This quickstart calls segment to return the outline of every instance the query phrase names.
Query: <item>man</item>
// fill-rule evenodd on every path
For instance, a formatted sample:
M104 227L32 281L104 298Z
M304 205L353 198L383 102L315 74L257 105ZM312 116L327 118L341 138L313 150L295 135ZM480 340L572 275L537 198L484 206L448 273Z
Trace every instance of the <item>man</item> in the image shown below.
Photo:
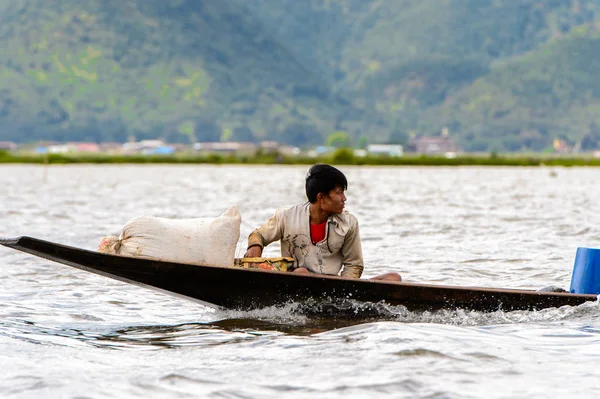
M267 223L252 232L248 239L248 249L244 257L261 257L264 246L281 239L281 256L294 258L293 271L297 273L311 273L335 275L352 278L360 278L363 271L363 259L357 218L344 210L346 198L347 180L343 173L332 166L324 164L315 164L308 170L305 187L308 201L285 209L277 210ZM398 273L387 273L371 279L379 280L402 281Z

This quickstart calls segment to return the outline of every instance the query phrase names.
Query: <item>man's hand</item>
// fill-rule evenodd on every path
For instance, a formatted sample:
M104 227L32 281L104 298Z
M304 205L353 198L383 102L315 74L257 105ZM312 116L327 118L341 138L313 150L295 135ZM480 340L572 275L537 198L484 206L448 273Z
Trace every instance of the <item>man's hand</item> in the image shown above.
M262 256L262 248L258 245L254 245L249 248L248 249L244 256L245 258L260 257Z

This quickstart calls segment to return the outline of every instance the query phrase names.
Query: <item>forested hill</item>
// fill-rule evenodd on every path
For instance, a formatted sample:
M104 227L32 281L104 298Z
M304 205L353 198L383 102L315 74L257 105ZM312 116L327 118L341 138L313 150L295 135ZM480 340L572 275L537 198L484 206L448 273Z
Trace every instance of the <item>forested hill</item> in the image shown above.
M403 142L412 134L438 134L444 126L468 151L545 150L557 137L590 149L600 143L600 88L597 77L600 67L600 0L111 0L0 0L0 140L124 141L133 134L137 139L158 137L177 142L271 139L298 145L321 144L332 131L347 131L356 144L361 136L372 142Z

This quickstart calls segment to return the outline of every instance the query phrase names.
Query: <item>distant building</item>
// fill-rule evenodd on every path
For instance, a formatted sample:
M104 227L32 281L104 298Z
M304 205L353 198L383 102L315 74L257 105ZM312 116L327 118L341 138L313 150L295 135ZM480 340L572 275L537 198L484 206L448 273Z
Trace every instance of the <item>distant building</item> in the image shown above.
M456 153L461 151L457 143L449 136L422 136L420 137L411 138L410 146L418 153L425 154L439 154Z
M400 157L404 154L402 145L392 144L372 144L368 145L366 149L368 154L375 155L382 155L394 157Z
M259 143L259 145L260 149L268 151L278 151L279 147L280 147L278 142L274 141L263 141Z
M175 148L171 146L165 145L164 146L160 146L151 148L146 148L141 151L142 154L147 155L171 155L175 153Z
M137 142L127 142L122 145L121 153L126 154L126 155L130 154L134 154L138 152L138 150L139 146Z
M97 143L89 142L71 142L66 144L67 148L68 148L67 152L77 152L94 153L98 152L100 148L98 144Z
M157 139L149 139L147 140L142 140L138 142L142 147L156 147L161 146L165 144L163 140Z
M171 154L175 152L175 148L171 145L165 144L163 140L143 140L138 142L127 142L122 145L122 153L127 154L133 154L158 155L156 154L164 155Z
M249 142L198 142L193 145L194 150L203 154L230 154L243 155L241 154L251 155L255 153L257 148L256 144Z
M33 151L35 153L41 154L48 153L50 148L52 147L61 145L61 143L53 141L39 141L34 144L33 147L27 147L29 151Z
M189 151L191 147L185 144L184 144L178 143L180 144L169 144L173 149L174 147L175 152L182 152Z
M59 143L47 145L37 145L34 151L37 153L64 154L76 152L79 153L94 153L99 151L99 145L95 143L79 142L71 142L67 143Z
M5 150L12 151L17 149L17 144L13 142L4 141L0 141L0 150Z
M103 143L99 143L99 151L109 153L118 153L122 152L123 147L123 143L113 142L107 142Z
M309 151L308 151L307 155L314 158L323 155L333 153L336 149L335 147L331 146L316 146L315 148Z
M38 147L39 151L38 152L36 148L36 152L55 154L64 154L68 153L70 149L68 145L66 144L58 144L56 145L52 145L45 147ZM41 149L44 148L44 150Z
M556 152L561 153L569 153L573 151L573 146L569 145L565 140L559 139L554 139L553 142L553 147Z
M288 156L297 156L301 154L301 150L299 147L287 146L281 146L278 148L278 152L283 155Z

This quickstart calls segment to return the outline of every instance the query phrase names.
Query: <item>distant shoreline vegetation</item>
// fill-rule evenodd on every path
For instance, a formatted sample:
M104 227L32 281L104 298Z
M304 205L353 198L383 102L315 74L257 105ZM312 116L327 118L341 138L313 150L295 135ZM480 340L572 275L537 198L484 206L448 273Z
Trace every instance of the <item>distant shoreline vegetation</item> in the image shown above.
M567 156L554 157L550 154L533 154L529 155L513 154L461 154L450 158L442 155L432 155L410 154L399 157L381 156L367 156L361 157L354 155L351 149L338 149L334 153L317 157L297 156L286 156L276 153L251 156L213 154L205 155L184 154L168 155L131 155L109 154L22 154L0 150L0 164L50 164L54 165L65 164L262 164L267 165L271 164L306 165L322 162L340 165L419 166L567 166L600 166L600 158Z

